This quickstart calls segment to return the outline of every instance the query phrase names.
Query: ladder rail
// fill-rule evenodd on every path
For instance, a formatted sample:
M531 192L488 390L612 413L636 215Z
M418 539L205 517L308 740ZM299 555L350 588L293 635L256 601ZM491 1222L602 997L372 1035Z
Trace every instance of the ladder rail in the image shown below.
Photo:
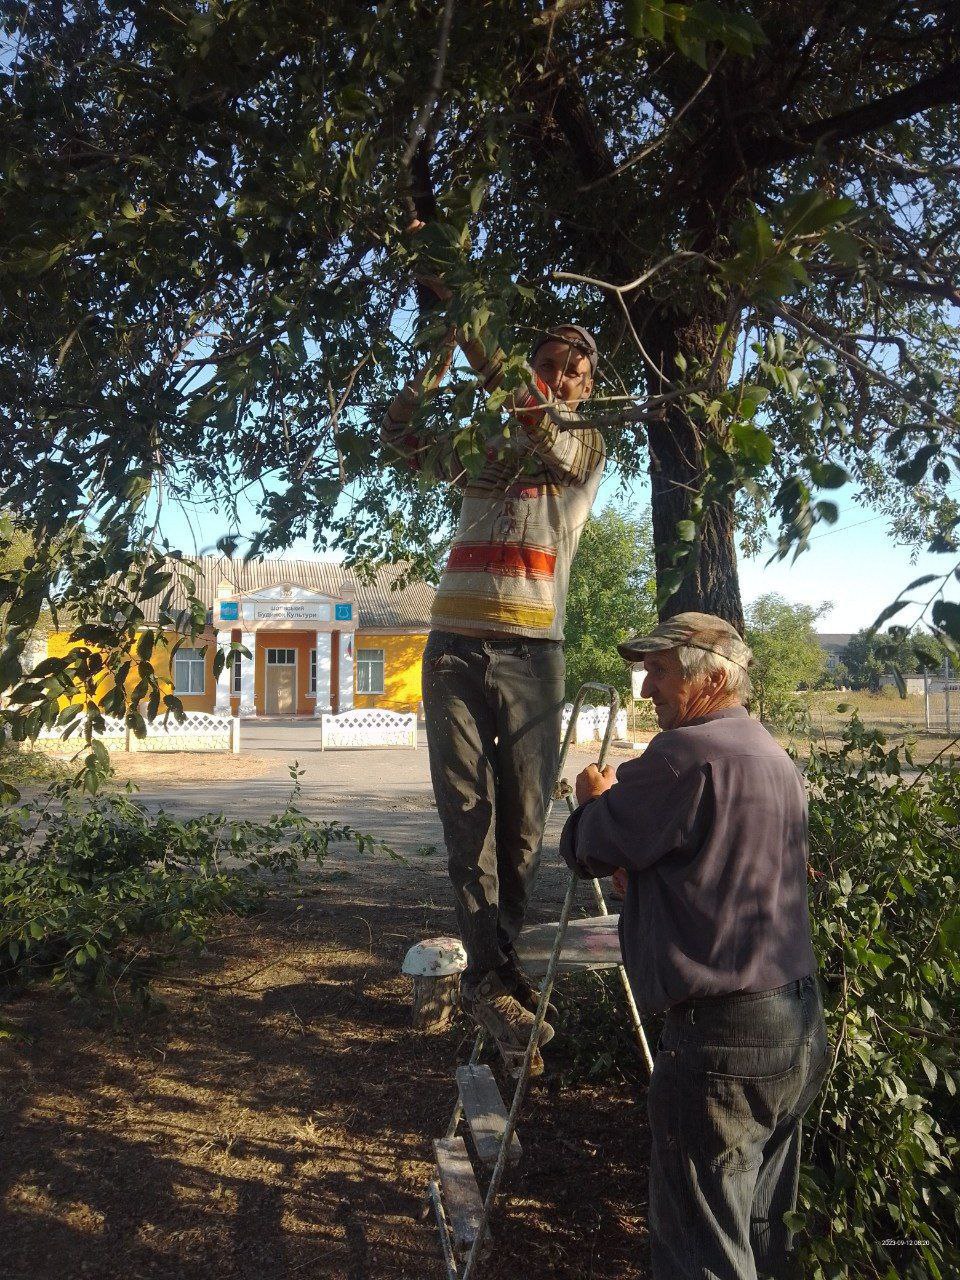
M446 1213L437 1179L431 1179L428 1188L428 1199L433 1209L441 1243L448 1280L460 1280L459 1272Z
M496 1162L484 1202L481 1219L460 1280L469 1280L474 1274L506 1167L509 1148L528 1082L533 1058L544 1021L579 880L579 874L575 870L570 877L545 977L543 981L534 1022L524 1057ZM598 758L598 766L602 769L613 735L620 696L613 687L590 682L581 686L574 701L569 724L563 742L554 791L560 783L571 736L574 732L578 712L588 689L600 689L608 695L609 715ZM576 809L569 793L565 798L571 815Z
M454 1136L463 1114L463 1104L458 1090L457 1100L445 1133L445 1139L449 1140ZM475 1065L478 1061L486 1039L486 1029L481 1029L478 1034L469 1060L469 1065Z
M652 1078L654 1065L651 1051L624 965L620 963L617 967L618 974L629 1011L634 1036L640 1048L648 1074ZM592 883L595 899L601 915L610 916L602 889L598 879L594 878Z

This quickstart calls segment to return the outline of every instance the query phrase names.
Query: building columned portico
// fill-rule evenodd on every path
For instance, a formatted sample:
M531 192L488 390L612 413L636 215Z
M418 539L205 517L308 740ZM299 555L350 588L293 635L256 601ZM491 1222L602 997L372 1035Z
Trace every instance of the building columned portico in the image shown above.
M219 555L194 557L186 573L181 559L170 558L172 584L162 597L143 603L145 627L163 626L164 635L155 646L153 662L164 691L175 693L185 711L254 716L303 716L373 707L407 712L419 709L422 656L430 625L433 589L420 581L407 581L406 565L381 565L375 574L356 575L342 564L320 559L278 558L246 561ZM202 633L170 627L166 618L190 611L198 597L207 613ZM63 655L77 644L69 632L51 632L37 647L37 657ZM233 655L216 676L217 651ZM193 575L194 592L188 593L183 579ZM250 657L239 656L234 644L246 650Z
M215 710L247 717L262 715L285 716L334 713L352 709L354 702L354 659L357 618L356 600L349 579L344 579L339 596L322 594L291 582L240 593L229 581L221 582L213 602L212 621L219 647L229 653L235 643L249 652L249 657L233 649L232 660L225 662L216 684Z

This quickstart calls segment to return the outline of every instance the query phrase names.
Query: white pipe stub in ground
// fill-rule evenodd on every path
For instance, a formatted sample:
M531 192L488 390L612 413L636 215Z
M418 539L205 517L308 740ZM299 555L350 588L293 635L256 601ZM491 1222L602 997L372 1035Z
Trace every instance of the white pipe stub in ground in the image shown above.
M437 937L424 940L414 945L408 950L402 965L402 973L417 977L437 978L462 973L466 967L467 960L465 951L460 940L453 937Z

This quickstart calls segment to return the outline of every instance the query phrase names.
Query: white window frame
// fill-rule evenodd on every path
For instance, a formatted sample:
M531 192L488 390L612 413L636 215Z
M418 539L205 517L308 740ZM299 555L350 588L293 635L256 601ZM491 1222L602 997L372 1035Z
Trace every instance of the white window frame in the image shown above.
M242 693L242 656L238 650L232 652L231 683L232 696L236 697L240 697Z
M266 651L267 655L267 665L274 666L291 666L296 668L297 664L296 657L296 650L294 647L280 646L269 646ZM275 657L271 660L271 655L276 655L281 653L287 655L292 655L291 660L278 661Z
M193 647L180 647L173 656L173 671L174 693L179 696L199 696L205 694L206 660L206 655L204 650ZM185 662L189 664L189 672L187 680L188 687L184 688L180 682L179 668ZM196 688L189 687L195 675L197 666L199 667L200 687Z
M312 698L316 698L317 690L318 658L316 647L310 650L309 663L309 669L308 688L306 696Z
M362 648L356 647L355 652L356 691L357 695L376 695L385 693L385 648ZM364 678L372 684L371 669L375 665L376 660L372 661L365 655L379 655L380 680L380 688L364 687L363 682Z

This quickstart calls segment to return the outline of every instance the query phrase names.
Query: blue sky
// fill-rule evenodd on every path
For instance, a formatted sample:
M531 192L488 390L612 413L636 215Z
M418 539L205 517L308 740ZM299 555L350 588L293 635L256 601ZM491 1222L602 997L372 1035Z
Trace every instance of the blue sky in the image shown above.
M857 503L850 489L829 495L838 501L840 512L837 524L812 537L809 548L792 564L788 561L767 564L769 553L740 561L741 589L745 605L766 592L777 592L790 600L816 606L827 600L833 606L818 624L819 631L852 632L871 624L877 615L909 582L925 573L946 573L953 563L950 557L923 553L913 558L909 549L896 545L889 536L886 517ZM215 509L197 509L189 520L176 508L167 508L160 528L171 544L188 554L213 550L217 538L228 531ZM624 492L615 473L604 480L595 510L611 501L631 513L640 514L650 501L647 482L635 482ZM286 554L293 556L314 554L308 542L296 542ZM919 611L908 608L896 620L912 624ZM242 532L252 533L256 524L251 510L250 527Z

